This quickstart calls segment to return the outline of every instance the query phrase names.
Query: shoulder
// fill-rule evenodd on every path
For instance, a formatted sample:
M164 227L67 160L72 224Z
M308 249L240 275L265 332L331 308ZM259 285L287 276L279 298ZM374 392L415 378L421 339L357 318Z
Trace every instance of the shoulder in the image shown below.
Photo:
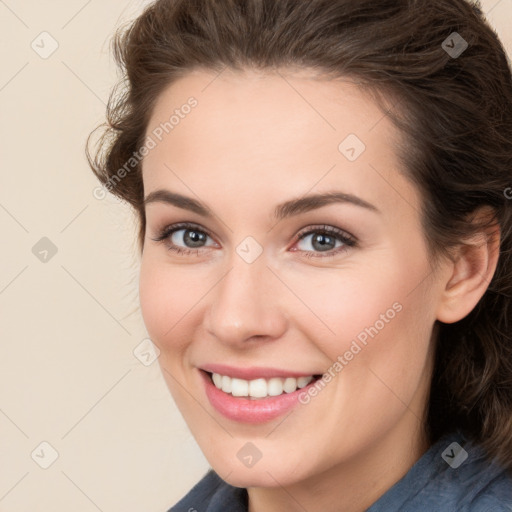
M461 504L464 510L471 512L512 512L512 473L504 468L495 460L489 460L481 446L463 437L460 441L467 453L465 462L454 472L452 468L447 469L449 478L457 492Z
M424 510L472 512L512 512L512 476L494 461L489 461L481 447L467 438L459 431L444 436L433 445L408 472L405 476L390 489L370 508L367 512L381 512L395 510L410 512Z
M468 512L512 512L512 476L502 471L486 485L477 490L473 495L471 500L468 504L467 508Z
M209 470L203 478L176 504L170 508L168 512L221 512L227 510L234 512L247 512L247 493L245 489L234 487L223 481L213 470Z

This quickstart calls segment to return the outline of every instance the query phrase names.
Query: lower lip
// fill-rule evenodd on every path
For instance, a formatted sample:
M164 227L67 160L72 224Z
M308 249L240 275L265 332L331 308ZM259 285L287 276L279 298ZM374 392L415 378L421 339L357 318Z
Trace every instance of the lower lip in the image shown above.
M274 419L284 414L295 406L300 403L298 400L300 393L307 392L308 387L313 385L317 381L314 380L306 386L291 393L284 393L278 396L273 396L251 400L246 398L236 397L226 393L216 387L211 380L210 375L200 369L200 372L205 383L205 388L206 394L211 404L216 410L229 419L234 421L246 423L263 423Z

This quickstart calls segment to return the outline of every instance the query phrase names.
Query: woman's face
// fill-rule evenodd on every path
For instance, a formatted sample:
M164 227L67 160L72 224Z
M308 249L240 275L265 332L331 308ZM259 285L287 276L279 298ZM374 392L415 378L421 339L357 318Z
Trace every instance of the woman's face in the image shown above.
M146 132L153 142L142 164L147 222L140 276L140 301L148 333L160 352L159 362L170 390L205 456L219 475L236 486L272 486L292 484L358 460L380 459L383 468L396 463L389 450L418 445L432 370L431 336L442 285L430 265L420 223L420 195L400 172L394 146L398 135L387 116L352 83L328 81L290 73L237 73L226 70L218 76L206 71L194 71L165 90L158 100ZM309 377L325 374L323 380L309 382Z

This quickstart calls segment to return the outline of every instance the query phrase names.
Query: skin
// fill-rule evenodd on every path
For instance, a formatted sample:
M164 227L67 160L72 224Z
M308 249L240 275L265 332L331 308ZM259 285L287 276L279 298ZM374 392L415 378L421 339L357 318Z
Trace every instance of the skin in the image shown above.
M399 134L370 98L349 81L326 81L306 71L283 69L278 72L225 71L219 75L199 69L171 84L159 97L145 132L149 135L192 95L199 104L172 129L143 160L144 195L163 188L202 201L214 215L211 219L164 202L146 204L147 225L140 271L140 303L148 334L161 351L159 362L169 389L204 454L217 473L232 485L248 488L250 512L286 510L364 511L400 479L429 447L423 427L433 362L432 334L435 321L454 322L466 316L482 296L496 266L497 246L470 240L466 249L432 269L420 222L421 195L402 173L394 150ZM365 328L373 325L397 302L402 308L307 405L298 405L288 416L253 426L226 419L209 404L197 367L207 363L223 363L238 367L267 366L319 375L327 370ZM376 206L378 212L348 203L332 204L276 222L271 216L277 203L334 189L352 194ZM194 249L180 230L163 242L154 241L163 227L180 222L191 222L211 233L196 254L182 255L167 249L171 243ZM313 242L314 234L297 241L298 232L325 225L339 228L358 240L355 246L334 254L343 242L337 241L328 258ZM352 163L337 148L348 134L356 134L367 149ZM264 251L253 263L247 263L235 250L248 235L254 238ZM250 440L263 456L251 469L239 461L237 452Z

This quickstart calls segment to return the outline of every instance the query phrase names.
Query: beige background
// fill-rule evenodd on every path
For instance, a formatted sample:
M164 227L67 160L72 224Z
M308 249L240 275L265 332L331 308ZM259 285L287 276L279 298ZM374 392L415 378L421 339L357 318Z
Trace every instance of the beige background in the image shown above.
M0 0L0 151L1 157L0 222L2 237L0 263L0 512L52 511L161 512L172 506L203 475L208 466L174 405L161 376L157 361L152 362L143 340L147 337L137 305L138 266L133 218L125 206L110 197L99 201L92 194L97 184L85 161L84 144L88 133L103 120L108 93L118 77L109 52L109 37L117 26L137 15L146 2L131 0L55 0L51 2ZM483 0L482 5L510 54L512 49L512 0ZM58 48L49 56L44 54L58 43Z

